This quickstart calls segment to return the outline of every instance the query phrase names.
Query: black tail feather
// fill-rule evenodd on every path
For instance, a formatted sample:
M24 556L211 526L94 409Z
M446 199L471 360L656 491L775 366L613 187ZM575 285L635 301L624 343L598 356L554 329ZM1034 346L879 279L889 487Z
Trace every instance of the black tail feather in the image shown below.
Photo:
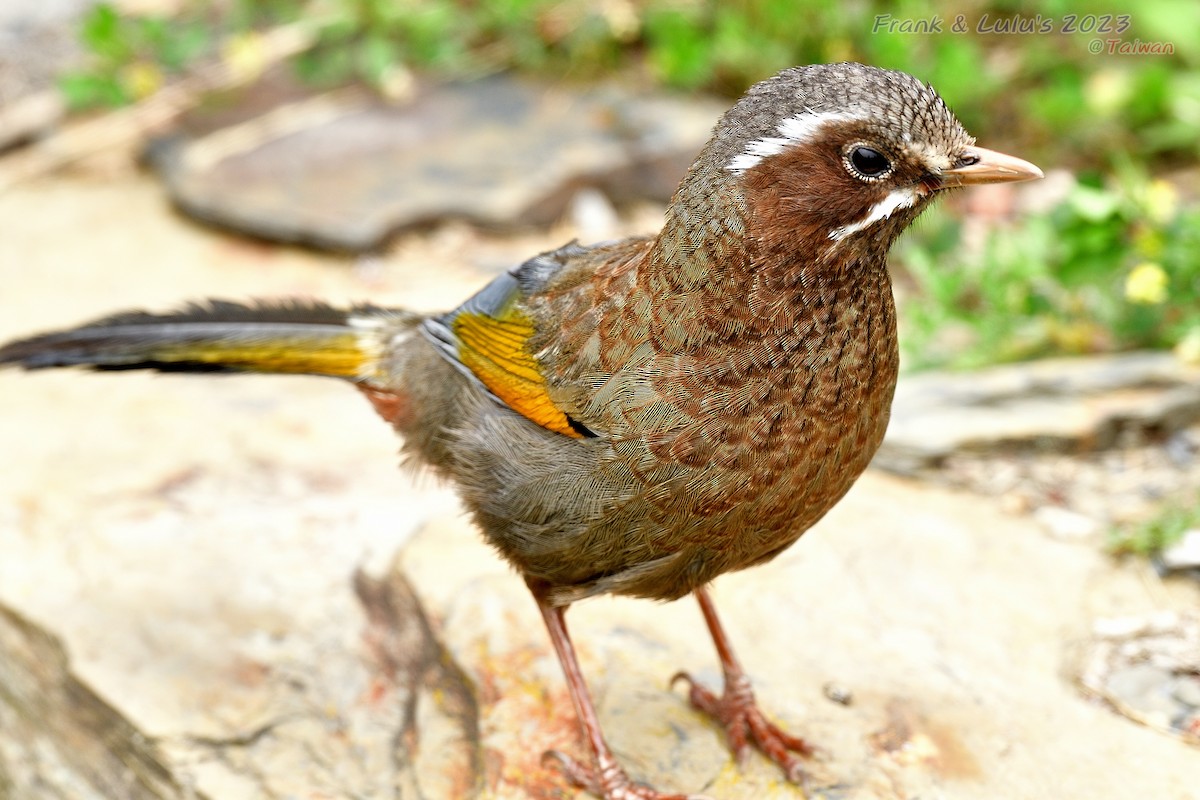
M211 299L204 303L192 303L178 311L163 313L136 311L114 314L73 329L51 332L0 345L0 366L11 364L30 369L70 366L109 370L144 368L165 371L219 372L244 371L306 373L351 378L360 376L370 354L364 351L362 320L400 317L405 312L393 312L370 306L357 306L348 311L321 303L294 301L245 304Z

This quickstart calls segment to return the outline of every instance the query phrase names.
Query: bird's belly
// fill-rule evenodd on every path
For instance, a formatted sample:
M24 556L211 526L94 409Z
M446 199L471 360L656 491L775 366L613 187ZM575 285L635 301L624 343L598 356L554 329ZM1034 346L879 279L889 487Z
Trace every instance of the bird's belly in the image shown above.
M591 453L585 461L563 456L557 470L536 471L515 490L505 491L507 522L488 530L490 540L525 573L558 587L567 600L605 591L662 599L677 598L720 574L764 562L785 549L832 508L864 470L879 445L887 425L892 386L862 388L863 397L850 397L832 413L811 408L780 415L768 408L759 412L775 421L773 426L757 425L747 416L724 431L720 446L700 447L691 436L631 438L608 443L563 442L563 453ZM494 487L480 499L497 498ZM519 522L512 519L519 498Z
M692 383L689 396L657 397L671 407L630 416L637 424L593 439L579 440L548 432L508 410L482 401L478 422L460 430L459 452L472 454L457 466L455 476L487 539L526 576L555 588L562 603L602 591L671 600L723 573L766 561L796 540L844 495L873 457L886 429L895 380L894 347L859 349L865 360L832 362L822 370L764 369L772 384L714 392Z

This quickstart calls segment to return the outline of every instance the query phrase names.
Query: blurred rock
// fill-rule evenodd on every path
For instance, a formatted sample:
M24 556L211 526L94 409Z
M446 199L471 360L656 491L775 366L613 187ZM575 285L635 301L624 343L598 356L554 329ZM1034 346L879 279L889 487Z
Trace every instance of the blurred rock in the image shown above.
M581 241L596 242L605 241L613 238L619 226L619 218L612 204L604 194L597 189L586 187L575 194L570 201L569 210L571 223L579 233Z
M83 53L77 34L78 18L97 0L6 0L0 7L0 152L39 135L60 121L66 113L65 104L56 89L56 80L63 71L82 63Z
M56 76L64 67L78 64L83 53L77 34L78 19L98 0L6 0L0 7L0 109L22 97L54 87Z
M0 604L0 796L7 798L57 797L66 800L106 800L119 797L131 800L203 800L204 796L184 789L174 778L170 765L157 746L71 672L68 656L57 638L18 613Z
M1192 728L1200 703L1200 616L1193 611L1178 613L1160 611L1152 614L1096 621L1079 670L1080 685L1087 691L1103 699L1119 712L1144 725L1175 736L1200 747L1200 730Z
M1162 550L1158 558L1166 571L1200 569L1200 529L1194 529L1187 532L1174 544Z
M1143 352L1040 361L995 367L966 373L926 373L902 377L898 387L887 437L873 465L899 474L914 475L938 466L954 453L1081 452L1111 448L1124 433L1164 435L1200 421L1200 368L1187 366L1169 353Z
M1110 675L1107 682L1107 689L1114 701L1134 710L1157 726L1165 728L1181 709L1178 702L1168 692L1173 675L1168 669L1145 663L1123 665Z
M1194 708L1200 709L1200 675L1185 675L1174 679L1171 691L1172 696L1180 702Z
M1050 535L1063 540L1074 540L1083 539L1099 533L1099 526L1095 520L1077 512L1054 506L1044 506L1034 510L1034 517L1046 530Z
M649 94L610 86L584 90L499 76L474 82L423 87L409 104L389 107L353 92L304 98L271 106L259 94L251 97L252 114L219 105L195 111L177 134L153 145L149 153L176 204L187 213L208 222L270 240L300 243L326 249L360 251L376 248L398 231L453 217L493 228L542 225L559 219L582 187L593 187L618 204L640 199L668 200L725 106L721 102Z

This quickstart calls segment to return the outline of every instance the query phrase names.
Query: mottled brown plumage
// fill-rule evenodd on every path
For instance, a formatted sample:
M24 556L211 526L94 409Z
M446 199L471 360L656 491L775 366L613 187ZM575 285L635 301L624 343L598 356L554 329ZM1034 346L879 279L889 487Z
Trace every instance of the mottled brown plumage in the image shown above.
M765 562L793 543L839 500L865 468L884 436L897 375L896 324L886 258L891 243L943 187L1038 177L1033 165L977 147L933 90L908 75L849 64L794 68L756 86L725 115L679 188L659 235L588 247L572 245L539 256L503 275L454 312L434 318L364 307L339 316L324 307L194 307L177 315L127 315L5 346L0 360L34 367L62 365L318 372L351 378L405 439L405 453L455 483L487 540L522 573L535 595L564 668L596 764L587 767L559 755L571 780L609 799L667 797L629 781L604 742L566 632L562 611L573 601L603 592L666 600L696 592L727 678L721 697L692 684L690 700L721 722L739 756L751 741L799 780L808 745L769 724L759 710L703 587L717 575Z

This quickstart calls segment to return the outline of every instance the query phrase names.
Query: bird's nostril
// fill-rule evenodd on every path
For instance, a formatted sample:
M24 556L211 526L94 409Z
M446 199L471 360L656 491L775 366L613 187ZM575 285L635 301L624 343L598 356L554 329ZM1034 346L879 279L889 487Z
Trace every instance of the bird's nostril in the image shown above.
M976 164L980 161L980 155L971 152L969 152L962 155L955 164L955 168L967 167Z

